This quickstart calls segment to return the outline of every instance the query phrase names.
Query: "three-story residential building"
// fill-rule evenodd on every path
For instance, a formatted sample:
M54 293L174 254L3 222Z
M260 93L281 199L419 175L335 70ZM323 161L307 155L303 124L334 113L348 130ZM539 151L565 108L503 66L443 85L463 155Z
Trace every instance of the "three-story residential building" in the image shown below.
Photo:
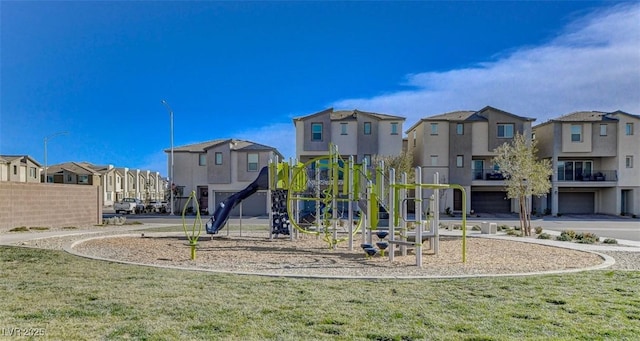
M174 171L171 187L176 188L174 202L174 212L181 212L191 192L195 191L201 212L214 213L210 208L214 208L226 198L243 189L256 179L261 169L266 166L277 157L282 160L283 156L274 148L249 141L234 139L222 139L176 147L174 149ZM247 216L259 216L267 214L267 191L260 191L242 202L242 215ZM168 170L171 166L171 150L167 149L168 161ZM236 207L231 214L238 215L241 207Z
M414 165L422 167L422 183L434 183L434 174L438 174L440 183L460 184L467 194L466 205L468 212L504 213L517 212L517 202L507 198L504 179L492 161L495 156L494 150L502 144L511 142L518 132L529 139L531 135L533 118L522 117L488 106L478 111L459 111L423 118L407 130L407 149L413 153ZM462 193L458 190L441 192L440 211L462 211ZM424 190L422 198L428 198L433 191Z
M591 213L640 215L640 168L637 163L640 156L640 135L637 131L640 121L640 116L620 111L611 112L585 111L572 113L546 122L533 128L539 151L539 157L551 159L554 171L552 177L552 189L546 200L537 201L535 205L552 213L553 215L570 213L587 214Z
M354 110L336 110L330 108L323 111L302 117L294 118L293 122L296 130L296 158L301 162L305 162L311 159L330 154L330 144L336 145L339 153L343 158L354 157L356 163L361 163L366 159L370 165L373 155L386 156L392 156L399 155L402 150L402 128L405 118L397 116Z

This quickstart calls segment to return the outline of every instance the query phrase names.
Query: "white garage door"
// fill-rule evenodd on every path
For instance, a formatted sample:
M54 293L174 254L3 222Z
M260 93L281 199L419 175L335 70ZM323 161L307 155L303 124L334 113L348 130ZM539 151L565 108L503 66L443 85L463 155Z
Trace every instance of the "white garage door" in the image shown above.
M591 214L595 213L595 192L560 192L558 202L558 212L564 214Z
M267 214L267 191L258 191L252 195L242 201L242 213L243 217L266 216ZM217 208L220 202L224 201L227 198L236 192L215 192L215 207ZM240 204L239 204L231 211L230 216L240 216Z

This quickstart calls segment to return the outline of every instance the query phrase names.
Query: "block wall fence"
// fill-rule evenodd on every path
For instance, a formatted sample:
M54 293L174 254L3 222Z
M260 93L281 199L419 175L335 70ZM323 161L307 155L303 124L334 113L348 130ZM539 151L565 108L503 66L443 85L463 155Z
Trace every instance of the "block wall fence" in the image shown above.
M102 186L87 186L59 184L0 182L0 232L8 231L13 228L22 226L31 227L47 227L51 228L68 227L85 227L97 225L102 223Z

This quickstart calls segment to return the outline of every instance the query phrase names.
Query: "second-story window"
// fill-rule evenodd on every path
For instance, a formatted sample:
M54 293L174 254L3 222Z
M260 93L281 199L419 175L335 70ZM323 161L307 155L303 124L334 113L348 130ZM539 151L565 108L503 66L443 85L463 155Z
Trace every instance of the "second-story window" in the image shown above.
M459 135L463 135L464 133L464 124L460 123L457 123L456 126L456 134Z
M600 136L607 136L607 124L600 124Z
M313 141L322 141L323 137L323 127L322 123L312 123L311 126L311 130L312 134L311 139Z
M497 135L498 138L513 138L514 134L514 124L512 123L499 123L497 127L498 128Z
M199 166L206 166L206 154L202 153L200 154L199 155L199 163L198 161Z
M431 123L431 135L437 135L438 133L438 123Z
M625 127L625 131L626 135L633 135L633 123L626 123Z
M259 155L256 153L251 153L247 154L247 171L253 172L254 171L258 171Z
M364 122L364 135L371 135L371 122Z
M89 176L87 175L79 175L78 178L78 183L81 184L88 184L89 182Z
M431 160L431 166L437 166L438 164L438 155L432 155L430 156Z
M625 164L626 168L633 168L633 156L629 155L625 157Z
M347 135L347 127L348 129L347 123L341 123L341 135Z
M35 178L36 178L36 168L34 167L30 167L29 170L30 177Z
M456 167L460 168L463 167L464 167L464 159L463 155L457 155L456 158Z
M415 129L413 132L413 146L416 147L417 133L417 132Z
M112 175L111 177L110 175L108 178L108 184L111 185L112 185L113 179Z
M223 163L223 156L222 152L215 152L215 164L218 165L222 165Z
M391 135L397 135L398 133L398 123L396 122L392 122L391 125Z
M15 164L13 167L13 174L16 175L17 175L18 171L17 173L17 167Z
M580 124L572 124L571 127L571 142L582 142L582 125Z

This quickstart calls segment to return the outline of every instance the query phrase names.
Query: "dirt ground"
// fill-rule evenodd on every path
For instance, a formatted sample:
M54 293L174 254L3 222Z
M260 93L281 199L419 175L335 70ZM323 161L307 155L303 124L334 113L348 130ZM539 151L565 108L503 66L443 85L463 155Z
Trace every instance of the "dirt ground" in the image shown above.
M583 269L600 265L605 259L593 253L518 241L468 237L466 243L466 262L462 263L462 237L440 237L439 254L434 254L433 250L423 250L422 267L416 266L416 256L413 249L408 250L406 256L396 251L393 263L389 259L388 254L368 257L360 247L361 240L354 241L353 251L349 251L347 242L339 243L336 249L331 249L321 236L304 235L294 241L284 237L270 240L263 235L201 237L197 243L195 260L191 260L189 243L184 234L143 233L135 235L110 236L77 242L73 247L73 252L93 257L143 264L248 274L264 274L286 276L373 277L424 277L519 274Z

